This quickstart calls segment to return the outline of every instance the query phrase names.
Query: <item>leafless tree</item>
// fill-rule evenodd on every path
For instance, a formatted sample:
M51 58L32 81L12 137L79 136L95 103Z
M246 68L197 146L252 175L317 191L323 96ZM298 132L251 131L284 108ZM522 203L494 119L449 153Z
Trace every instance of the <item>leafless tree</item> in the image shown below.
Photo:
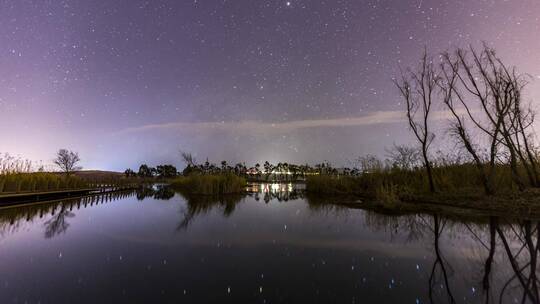
M441 67L443 79L439 84L442 92L444 103L450 111L454 119L450 127L451 133L457 137L461 142L466 151L470 154L480 174L486 194L492 194L493 192L491 180L494 173L496 150L498 142L495 138L492 138L491 146L489 173L484 170L484 160L481 156L476 145L473 143L471 134L466 125L466 115L471 116L473 115L466 105L465 108L466 114L461 114L459 103L464 103L464 99L462 98L458 89L458 82L460 70L460 62L459 55L453 56L447 52L443 54L444 61Z
M191 153L183 151L180 151L181 156L184 162L187 166L196 166L196 160Z
M56 158L54 159L54 163L68 176L75 171L81 170L82 168L81 166L77 166L77 163L81 160L77 152L75 152L65 149L58 150Z
M415 147L404 145L398 145L394 144L392 148L386 150L387 155L392 165L402 169L410 170L417 166L420 162L421 158L421 154L419 149Z
M525 85L524 77L516 72L515 68L510 69L496 56L495 51L484 44L482 49L478 51L471 47L467 50L457 48L452 54L447 52L442 55L443 61L440 72L444 79L439 84L443 94L444 102L454 117L451 127L451 132L456 135L473 159L481 174L486 193L490 194L494 192L494 177L498 162L508 164L511 169L513 180L521 190L525 186L519 175L518 164L522 164L526 169L531 185L538 185L537 170L537 164L528 129L532 123L535 114L530 109L524 110L521 101L521 91ZM482 135L488 145L486 149L488 152L486 156L481 155L481 140L473 141L473 134Z
M436 68L433 62L433 58L429 57L425 49L420 64L415 70L409 69L404 73L402 73L401 80L394 81L406 103L407 117L410 128L418 141L420 141L422 158L428 177L430 191L435 193L435 188L432 171L432 165L429 159L429 148L435 137L434 133L430 131L430 115L434 101L437 96L438 85L441 77L437 75Z
M515 150L519 160L525 169L528 178L531 185L535 187L540 187L540 183L538 175L538 162L534 150L533 137L531 129L535 116L535 112L530 105L524 105L521 96L521 92L527 83L524 76L517 73L514 68L510 71L504 67L504 72L512 90L511 96L513 100L507 121L507 134L509 146Z
M355 161L355 167L358 167L362 172L367 173L379 171L383 170L384 166L382 161L374 155L369 154L367 155L358 157Z

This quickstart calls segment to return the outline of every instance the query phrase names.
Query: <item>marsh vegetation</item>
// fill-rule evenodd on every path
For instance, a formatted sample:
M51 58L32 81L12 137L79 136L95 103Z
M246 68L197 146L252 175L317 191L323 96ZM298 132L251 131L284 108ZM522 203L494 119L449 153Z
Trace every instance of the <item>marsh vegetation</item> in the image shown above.
M193 175L177 177L170 182L171 187L193 194L209 195L232 194L236 194L244 192L247 186L246 179L233 174L215 174L209 175L191 174Z
M31 193L43 193L59 191L87 189L110 188L124 188L142 184L148 181L130 178L125 178L120 174L116 174L113 172L91 171L81 172L82 167L78 166L80 159L78 153L64 149L60 149L57 154L54 163L58 168L46 170L43 165L35 163L29 160L18 157L14 157L7 153L0 155L0 195L5 195Z

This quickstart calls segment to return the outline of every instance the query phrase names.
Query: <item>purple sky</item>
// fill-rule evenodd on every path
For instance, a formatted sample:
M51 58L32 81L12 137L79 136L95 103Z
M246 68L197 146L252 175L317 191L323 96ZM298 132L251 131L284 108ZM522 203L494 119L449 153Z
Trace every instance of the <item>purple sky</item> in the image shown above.
M384 155L384 146L411 141L403 118L401 101L391 79L398 74L398 65L408 66L416 62L425 44L433 54L450 47L478 44L483 40L494 46L506 62L531 75L533 81L527 88L528 99L540 101L540 4L539 0L478 1L474 0L452 1L360 1L356 0L300 1L217 0L173 1L6 1L0 3L0 151L49 163L58 147L80 151L84 167L119 170L146 162L153 165L165 162L181 165L178 150L192 151L200 159L255 162L262 161L314 162L327 160L339 166L362 154L371 153ZM442 133L436 140L443 143L446 139Z

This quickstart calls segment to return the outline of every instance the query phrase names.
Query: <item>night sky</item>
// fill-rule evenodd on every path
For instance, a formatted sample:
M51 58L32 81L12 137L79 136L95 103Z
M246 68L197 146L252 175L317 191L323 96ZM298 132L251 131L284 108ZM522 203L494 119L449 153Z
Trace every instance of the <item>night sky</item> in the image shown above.
M146 162L152 165L163 163L182 164L177 150L191 151L201 160L254 163L258 161L312 163L327 160L338 166L347 165L351 159L368 152L384 156L384 146L412 142L404 120L403 106L391 79L399 74L399 65L405 67L416 63L425 45L433 54L452 47L488 42L507 63L532 76L526 94L528 100L540 101L540 0L479 1L475 0L443 1L414 0L374 1L293 1L224 0L166 1L45 1L1 0L0 5L0 151L50 163L58 147L79 151L85 168L120 170ZM447 142L447 136L439 133L435 143Z

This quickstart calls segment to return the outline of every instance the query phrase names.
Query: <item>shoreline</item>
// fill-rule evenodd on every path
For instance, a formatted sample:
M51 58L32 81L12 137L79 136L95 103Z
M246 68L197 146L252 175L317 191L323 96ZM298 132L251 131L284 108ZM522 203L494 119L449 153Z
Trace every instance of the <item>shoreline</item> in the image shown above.
M352 195L316 195L312 193L306 193L307 197L313 200L322 200L321 204L327 204L340 206L357 209L370 210L387 214L403 215L408 214L428 213L431 214L436 213L452 217L453 216L472 218L499 217L522 220L536 220L540 219L540 197L535 199L527 199L529 195L524 195L520 197L485 197L477 199L466 199L454 200L435 196L423 197L418 197L414 200L402 200L397 202L385 203L372 198L368 198Z

